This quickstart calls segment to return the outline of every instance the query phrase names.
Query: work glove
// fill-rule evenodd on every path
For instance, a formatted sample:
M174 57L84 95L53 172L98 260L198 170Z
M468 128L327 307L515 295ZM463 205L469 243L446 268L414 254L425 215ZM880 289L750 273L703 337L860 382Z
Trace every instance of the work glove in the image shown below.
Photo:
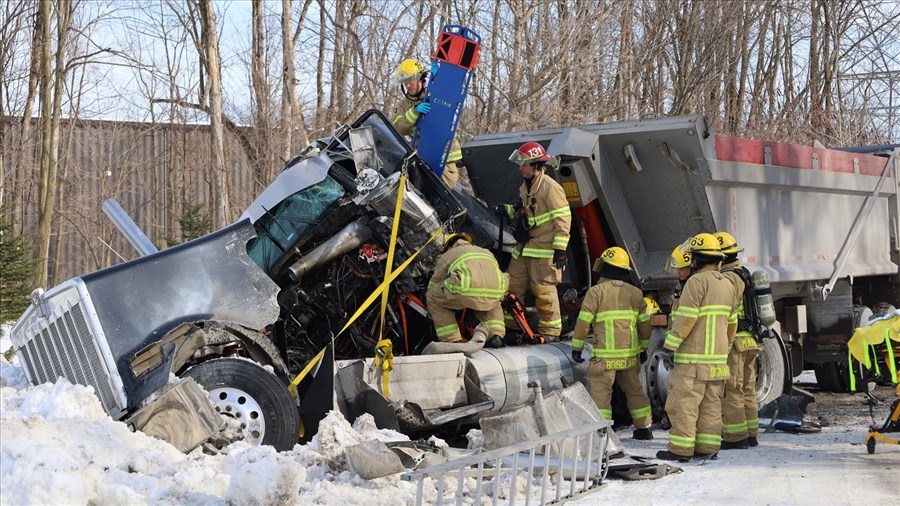
M664 348L659 351L660 358L660 362L669 370L674 369L674 351Z
M422 102L417 105L416 105L414 110L420 115L424 114L428 114L431 110L431 104L428 102Z
M439 65L435 60L431 65L430 72L432 79L436 76L439 70Z
M572 349L571 355L573 360L578 363L582 363L586 360L582 357L582 351L584 350L578 350Z
M496 216L501 217L512 218L512 214L513 206L509 204L498 204L493 207L492 210Z
M554 250L553 258L553 262L555 266L559 269L564 269L567 264L567 256L565 250Z

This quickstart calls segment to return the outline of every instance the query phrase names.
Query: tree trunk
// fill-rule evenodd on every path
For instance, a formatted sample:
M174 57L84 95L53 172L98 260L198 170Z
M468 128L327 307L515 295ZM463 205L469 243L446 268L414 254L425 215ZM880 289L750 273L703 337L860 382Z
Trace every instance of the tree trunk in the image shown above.
M22 233L22 226L25 220L26 206L23 199L25 184L26 160L33 160L34 149L31 142L32 111L41 73L42 37L43 30L41 12L40 7L35 15L30 56L28 87L22 121L20 146L13 171L13 176L10 200L11 200L11 211L17 215L12 224L14 234Z
M822 37L820 27L820 14L821 6L819 0L812 0L811 5L811 12L810 16L811 20L809 47L808 77L809 101L809 109L810 125L814 128L821 124L821 67L819 54Z
M230 223L232 215L228 190L228 177L225 164L225 150L219 55L215 6L213 0L202 0L200 7L202 28L204 33L206 58L208 65L209 102L210 124L212 139L212 166L214 182L214 206L213 215L215 228L220 228Z
M325 0L319 0L318 11L319 9L319 35L318 56L316 64L316 101L315 128L317 133L321 133L326 127L328 121L328 117L324 112L325 88L324 63L327 51L326 23L327 19L325 9Z
M294 56L294 47L292 35L292 20L291 16L292 6L292 0L282 0L282 9L281 28L283 63L282 83L283 87L281 109L281 133L282 139L281 154L282 160L289 160L293 152L292 133L295 125L294 106L296 99Z
M253 0L252 5L251 62L251 84L254 92L253 123L256 130L254 156L250 161L255 169L254 174L257 184L263 187L270 181L274 163L271 143L272 137L271 127L270 91L266 66L265 30L262 0Z
M51 8L50 0L42 0L39 5L39 12L41 31L41 76L40 91L41 155L38 209L38 231L36 255L38 262L37 277L35 281L38 286L47 286L47 277L49 250L49 243L51 216L53 206L49 201L48 188L55 184L55 168L51 166L51 158L50 153L51 145L52 85L51 35L50 30L51 26L50 17Z

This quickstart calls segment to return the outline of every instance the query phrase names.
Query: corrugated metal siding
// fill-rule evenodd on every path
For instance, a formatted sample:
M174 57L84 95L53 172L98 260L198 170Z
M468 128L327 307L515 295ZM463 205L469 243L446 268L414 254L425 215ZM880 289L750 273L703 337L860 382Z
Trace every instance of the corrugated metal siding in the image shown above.
M120 258L104 245L103 240L126 259L135 258L137 254L106 217L100 207L106 198L115 198L156 245L160 246L166 238L180 240L181 234L177 219L186 198L203 204L212 215L213 176L211 169L211 139L208 125L176 125L104 121L77 121L73 124L64 119L61 123L59 174L60 184L57 194L57 216L54 223L50 254L50 286L67 279L121 262ZM4 204L11 202L10 192L17 191L23 199L20 208L11 212L26 234L36 234L38 221L37 199L40 156L40 134L37 120L32 125L32 145L25 152L24 175L17 180L14 170L19 156L21 120L17 118L1 118L6 122L4 139L0 140L5 156ZM259 192L250 164L238 141L226 132L226 161L233 215L237 217Z

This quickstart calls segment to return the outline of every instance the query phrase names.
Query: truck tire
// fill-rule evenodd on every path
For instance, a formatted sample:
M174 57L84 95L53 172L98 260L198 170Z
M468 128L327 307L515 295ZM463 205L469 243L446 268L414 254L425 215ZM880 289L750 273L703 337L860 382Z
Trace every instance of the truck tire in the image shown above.
M850 391L850 374L847 362L830 362L815 365L814 369L817 383L820 389L827 392L842 393ZM852 310L853 326L854 330L859 327L866 325L873 316L873 312L869 307L862 305L854 305ZM862 380L857 374L857 382Z
M226 420L226 431L231 427L239 428L245 441L255 444L271 445L280 451L291 450L298 439L300 423L298 409L285 384L276 376L261 366L248 360L236 358L221 358L201 363L187 370L184 376L191 377L206 389L216 409Z
M774 400L784 393L789 386L788 382L791 377L788 370L787 355L779 336L762 340L759 356L757 360L757 400L760 407ZM658 354L664 342L665 334L665 329L654 327L647 353L647 359L642 366L641 378L650 401L654 419L661 420L664 413L667 394L667 384L669 372L661 363Z
M849 391L849 374L846 364L831 362L830 363L816 364L814 370L817 384L820 389L827 392L843 393Z
M757 361L757 377L756 386L758 407L762 407L776 399L785 392L787 382L791 377L788 370L788 360L784 346L779 337L761 339L759 355Z

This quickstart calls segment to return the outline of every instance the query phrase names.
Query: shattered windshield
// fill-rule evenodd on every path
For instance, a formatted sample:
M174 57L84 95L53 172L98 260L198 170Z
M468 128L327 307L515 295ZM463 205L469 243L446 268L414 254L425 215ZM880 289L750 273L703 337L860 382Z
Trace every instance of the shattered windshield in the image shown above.
M344 190L340 184L330 177L326 177L321 182L292 194L259 219L255 224L258 236L247 243L248 254L259 267L268 272L283 255L290 248L314 225L319 215L344 194Z
M407 142L395 131L381 111L371 110L349 127L354 128L371 127L374 143L377 153L383 164L381 171L382 175L387 177L400 169L403 161L412 151ZM350 150L349 132L345 132L331 142L330 149L337 151Z

